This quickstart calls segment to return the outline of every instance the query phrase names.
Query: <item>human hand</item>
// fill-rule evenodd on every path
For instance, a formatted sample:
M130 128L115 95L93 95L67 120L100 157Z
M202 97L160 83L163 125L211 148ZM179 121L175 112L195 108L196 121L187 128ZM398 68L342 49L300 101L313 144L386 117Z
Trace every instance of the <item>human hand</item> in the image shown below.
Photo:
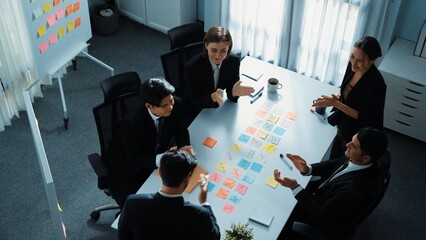
M207 200L208 181L209 175L206 175L201 173L200 176L200 180L198 182L199 185L201 190L199 196L199 202L200 204L206 202Z
M182 147L179 149L185 151L193 157L197 156L196 155L196 152L194 152L192 146L188 145Z
M242 81L240 80L233 85L232 91L232 95L235 96L247 96L251 94L255 91L253 87L241 85Z
M335 106L337 102L340 102L340 96L338 95L333 94L330 96L326 95L322 95L313 102L312 107L326 107Z
M167 151L176 151L177 150L177 146L174 146L172 147Z
M299 186L299 185L295 179L284 177L285 178L281 178L280 173L276 168L274 171L274 179L283 186L292 189L292 190Z
M294 166L303 174L304 174L308 173L309 169L305 160L298 155L294 155L294 154L287 153L286 156L287 158L291 160Z
M220 106L224 105L223 104L223 89L218 88L216 91L211 94L211 97L213 102L217 102L219 105Z

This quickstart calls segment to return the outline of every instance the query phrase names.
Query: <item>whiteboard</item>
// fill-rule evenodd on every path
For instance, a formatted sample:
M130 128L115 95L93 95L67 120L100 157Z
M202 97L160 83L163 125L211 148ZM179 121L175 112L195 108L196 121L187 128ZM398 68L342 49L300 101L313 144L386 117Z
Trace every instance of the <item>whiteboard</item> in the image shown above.
M70 61L88 46L87 42L92 36L88 4L87 0L20 0L22 2L31 44L39 77L43 78L47 73L52 75Z

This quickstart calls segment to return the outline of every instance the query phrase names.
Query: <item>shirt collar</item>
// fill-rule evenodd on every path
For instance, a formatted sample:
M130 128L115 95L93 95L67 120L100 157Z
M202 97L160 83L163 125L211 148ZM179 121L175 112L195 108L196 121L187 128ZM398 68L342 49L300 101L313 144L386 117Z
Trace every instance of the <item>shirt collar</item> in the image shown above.
M161 189L157 192L159 192L159 194L165 197L170 198L174 198L183 197L183 195L181 194L168 194L161 191Z
M348 170L346 171L354 171L364 169L369 167L373 164L372 163L364 165L362 165L354 164L353 162L349 161L349 163L346 169Z
M147 109L149 114L153 120L154 122L160 118L162 116L157 116L152 113L149 109Z
M217 65L209 58L210 63L213 70L214 70L217 66L220 70L222 63L218 65Z

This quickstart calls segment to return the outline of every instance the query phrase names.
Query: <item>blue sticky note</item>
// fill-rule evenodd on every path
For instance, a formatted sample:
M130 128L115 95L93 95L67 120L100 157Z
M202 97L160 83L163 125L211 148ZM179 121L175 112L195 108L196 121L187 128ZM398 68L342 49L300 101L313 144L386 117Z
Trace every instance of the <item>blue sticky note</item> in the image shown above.
M244 159L241 159L239 163L238 162L238 166L246 170L247 170L251 163L251 162Z
M232 194L229 198L228 200L232 202L237 204L238 203L240 202L241 198L242 197L235 194Z
M274 130L274 133L280 135L281 136L285 133L285 129L280 127L276 127Z
M260 163L253 162L250 168L252 170L256 172L260 172L263 167L263 165L259 164Z
M250 136L243 134L241 134L238 139L240 141L246 143L249 141L250 137Z
M250 184L252 184L254 182L255 178L256 177L250 174L246 174L243 178L242 180Z
M210 192L212 192L215 187L215 184L211 182L209 182L207 187L207 191Z
M274 124L267 122L265 122L262 128L267 131L271 131L274 125Z

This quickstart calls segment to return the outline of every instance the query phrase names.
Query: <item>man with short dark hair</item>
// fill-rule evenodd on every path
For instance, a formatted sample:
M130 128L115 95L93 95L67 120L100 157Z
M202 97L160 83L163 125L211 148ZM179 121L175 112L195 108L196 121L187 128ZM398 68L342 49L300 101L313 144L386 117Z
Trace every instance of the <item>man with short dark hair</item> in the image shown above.
M187 151L192 154L188 130L184 123L183 110L183 104L180 99L171 95L175 90L173 86L163 79L157 78L151 78L143 82L140 88L140 95L143 105L137 110L126 115L120 123L118 141L113 143L107 162L107 166L110 171L110 184L113 196L122 209L126 198L130 194L136 193L137 191L156 167L156 160L160 158L162 153L170 149L181 149ZM173 136L176 146L169 146Z
M187 186L193 171L198 162L185 151L178 150L167 152L162 157L158 171L162 181L162 186L159 192L150 194L136 194L128 196L120 217L118 225L119 239L156 239L160 240L177 239L184 239L188 240L197 239L220 239L220 230L215 217L210 206L206 201L207 195L208 177L201 173L199 184L200 188L199 201L201 206L195 205L184 200L182 194Z
M373 167L377 159L385 153L388 143L387 138L382 131L368 127L360 129L353 137L352 141L346 144L347 149L343 157L309 165L304 159L297 155L287 154L286 155L303 175L321 176L321 185L312 193L302 188L295 179L285 177L281 178L279 170L274 171L275 180L285 187L292 189L294 195L298 202L292 214L292 220L306 223L318 226L331 234L334 233L357 214L364 209L371 200L372 197L368 191L368 182L375 176L377 168Z

